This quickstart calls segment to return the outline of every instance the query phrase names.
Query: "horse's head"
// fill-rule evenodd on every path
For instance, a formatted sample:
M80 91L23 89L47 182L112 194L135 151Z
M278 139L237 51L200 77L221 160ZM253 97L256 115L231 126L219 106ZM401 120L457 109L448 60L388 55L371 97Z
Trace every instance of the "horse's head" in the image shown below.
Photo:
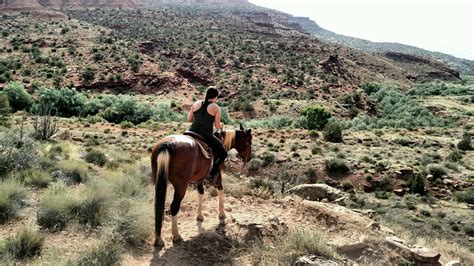
M250 161L252 154L252 140L251 129L244 129L241 123L240 125L240 129L235 131L235 134L234 147L237 151L240 157L246 162Z

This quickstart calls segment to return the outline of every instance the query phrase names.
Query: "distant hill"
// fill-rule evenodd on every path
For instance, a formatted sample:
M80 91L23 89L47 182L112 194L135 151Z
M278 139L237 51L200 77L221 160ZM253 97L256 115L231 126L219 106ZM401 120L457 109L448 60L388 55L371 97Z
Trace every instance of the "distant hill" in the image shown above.
M447 54L425 50L417 47L398 43L382 42L375 42L339 34L325 29L321 27L315 22L308 18L302 17L297 17L289 16L290 19L299 23L306 31L319 38L328 41L350 47L373 53L399 52L407 54L410 54L439 60L447 64L452 68L464 74L474 74L474 61L458 58Z

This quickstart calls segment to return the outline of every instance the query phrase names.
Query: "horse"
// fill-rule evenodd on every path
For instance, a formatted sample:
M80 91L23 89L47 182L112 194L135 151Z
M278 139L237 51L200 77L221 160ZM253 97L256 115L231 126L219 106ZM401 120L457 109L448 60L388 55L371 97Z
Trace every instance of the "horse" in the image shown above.
M175 192L170 208L172 219L172 239L174 243L184 241L179 233L177 215L180 209L181 202L186 193L189 183L194 182L197 184L197 189L199 197L197 212L197 221L203 221L202 208L202 201L204 193L204 187L203 183L210 170L212 162L212 158L209 159L204 156L200 148L195 141L188 137L183 135L171 135L160 140L154 147L151 155L152 181L155 186L155 203L154 207L155 215L155 240L154 245L160 248L164 246L164 242L161 236L167 187L169 182L173 185ZM224 146L226 150L236 149L241 159L246 163L251 159L251 152L252 138L251 129L244 129L241 124L239 130L226 130L216 134L223 139ZM224 198L222 182L222 163L215 186L218 190L219 208L219 219L225 219L224 204Z

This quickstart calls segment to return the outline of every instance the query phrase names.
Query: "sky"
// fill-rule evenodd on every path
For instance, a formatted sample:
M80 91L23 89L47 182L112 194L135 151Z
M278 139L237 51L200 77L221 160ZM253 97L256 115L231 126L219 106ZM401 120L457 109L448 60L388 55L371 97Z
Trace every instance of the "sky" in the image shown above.
M474 0L285 0L248 0L254 4L278 10L297 16L309 17L322 27L340 34L380 42L395 42L412 45L428 50L441 52L468 59L474 60Z

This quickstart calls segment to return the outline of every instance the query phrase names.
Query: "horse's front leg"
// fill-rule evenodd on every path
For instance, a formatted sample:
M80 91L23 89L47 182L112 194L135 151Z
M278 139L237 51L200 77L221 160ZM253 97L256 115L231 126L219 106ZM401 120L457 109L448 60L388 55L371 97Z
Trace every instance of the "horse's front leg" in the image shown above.
M204 219L202 212L202 204L204 196L204 186L202 181L201 183L197 184L198 198L197 216L197 221L202 222Z
M224 193L222 184L222 180L223 172L221 171L219 175L216 188L218 189L218 205L219 219L224 220L226 217L224 209Z

